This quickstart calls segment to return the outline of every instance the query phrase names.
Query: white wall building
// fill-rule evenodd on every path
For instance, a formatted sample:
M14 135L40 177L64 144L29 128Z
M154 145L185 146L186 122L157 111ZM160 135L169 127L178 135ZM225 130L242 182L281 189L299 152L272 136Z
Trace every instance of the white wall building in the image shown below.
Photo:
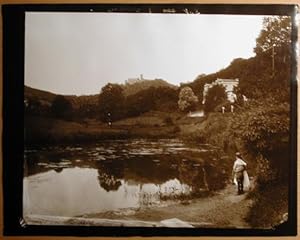
M221 85L225 87L225 91L227 95L227 99L231 102L234 102L236 99L236 93L235 95L233 91L235 86L236 87L237 87L239 83L239 79L218 79L216 80L210 84L206 84L204 85L203 96L203 100L202 102L204 105L206 97L208 90L209 89L214 86L217 85Z

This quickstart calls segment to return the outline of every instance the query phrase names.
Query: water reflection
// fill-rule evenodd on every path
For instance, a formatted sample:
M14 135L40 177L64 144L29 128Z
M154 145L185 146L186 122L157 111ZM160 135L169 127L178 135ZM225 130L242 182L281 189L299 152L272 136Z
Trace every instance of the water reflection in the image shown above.
M216 152L210 150L209 146L202 146L198 148L189 147L177 140L161 140L155 141L133 140L131 141L108 141L92 145L69 147L53 146L31 149L25 151L25 160L26 158L24 185L24 214L40 214L66 216L73 216L108 211L115 211L119 209L148 207L157 204L162 204L167 200L177 200L200 196L213 186L212 182L216 180L214 175L207 176L211 169L212 165L207 165L203 159L210 160L215 157Z
M102 169L98 169L98 179L100 186L108 192L110 191L114 191L118 190L121 185L122 175L121 170L118 168L113 168L105 169L109 171L103 171L103 167Z

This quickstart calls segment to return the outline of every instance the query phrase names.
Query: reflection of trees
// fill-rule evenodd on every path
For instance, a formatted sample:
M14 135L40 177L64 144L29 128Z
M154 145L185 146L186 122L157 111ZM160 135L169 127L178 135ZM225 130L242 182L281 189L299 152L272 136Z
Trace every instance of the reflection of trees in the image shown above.
M98 179L100 186L108 192L111 191L117 191L121 185L122 185L121 180L123 177L124 166L123 161L117 161L116 163L106 164L100 164L97 166L98 170Z
M226 170L225 166L221 165L217 166L216 164L212 163L206 163L204 167L206 174L206 179L208 183L210 190L215 190L222 189L226 184L226 180L229 178L224 170L225 168Z
M161 184L169 180L177 177L177 170L171 169L170 166L170 161L164 161L161 157L159 162L153 162L152 160L153 156L143 156L141 157L137 157L133 159L121 160L115 160L111 162L104 162L97 164L99 185L107 191L116 191L121 185L121 178L128 182L134 182L138 184L146 184L148 183Z
M44 162L39 155L30 153L25 153L24 156L25 161L25 165L24 167L25 169L24 173L24 177L27 177L36 174L46 172L50 170L49 168L46 168L46 165L50 162ZM41 165L38 163L45 163L45 165Z
M55 170L54 171L58 173L62 172L64 168L62 167L57 167L53 169Z
M156 185L155 186L151 184L141 184L140 186L140 190L138 196L138 202L140 207L147 206L157 203L159 203L160 197L160 187Z
M188 162L182 162L178 163L178 173L180 182L184 183L192 187L192 190L193 194L197 194L205 190L208 190L206 185L205 176L203 171L202 162L201 164L196 162L190 161L186 161Z
M115 178L113 175L109 175L105 173L101 172L98 169L98 180L100 184L100 186L108 192L111 191L117 191L121 185L121 181L120 180Z
M176 163L176 159L170 161L169 156L160 155L158 156L141 156L131 160L127 161L126 166L127 167L124 171L124 180L133 180L138 183L144 184L148 183L161 184L169 180L177 177L177 170L170 167L172 163ZM160 160L157 163L152 160L156 158Z
M178 164L178 168L179 174L178 172L180 182L184 183L192 187L193 194L200 194L204 191L212 190L212 191L220 189L224 187L228 178L224 170L224 166L218 166L214 163L208 162L199 164L191 161L186 162L182 162Z

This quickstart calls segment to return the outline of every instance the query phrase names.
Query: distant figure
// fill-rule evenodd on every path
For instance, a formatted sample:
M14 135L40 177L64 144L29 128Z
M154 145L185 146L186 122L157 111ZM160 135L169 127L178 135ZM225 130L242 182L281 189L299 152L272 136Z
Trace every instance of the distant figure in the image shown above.
M225 112L225 108L226 107L222 106L222 114L226 113Z
M244 192L244 188L249 188L250 184L249 178L246 169L247 164L246 162L242 160L241 154L238 151L236 154L236 159L233 166L232 174L234 178L233 181L237 186L238 188L238 194L242 194Z
M232 105L230 105L231 111L233 114L234 110L234 106Z

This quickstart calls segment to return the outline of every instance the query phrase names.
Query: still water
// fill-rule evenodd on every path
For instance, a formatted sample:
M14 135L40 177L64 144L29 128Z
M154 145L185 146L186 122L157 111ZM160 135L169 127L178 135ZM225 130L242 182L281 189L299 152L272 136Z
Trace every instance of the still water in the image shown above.
M166 204L175 201L200 197L211 189L214 179L212 163L216 160L216 151L211 146L205 145L189 146L177 139L168 139L152 140L139 139L135 140L119 140L103 141L94 144L70 146L38 146L25 149L25 172L23 184L23 207L24 215L33 214L59 216L79 216L110 211L121 211Z

